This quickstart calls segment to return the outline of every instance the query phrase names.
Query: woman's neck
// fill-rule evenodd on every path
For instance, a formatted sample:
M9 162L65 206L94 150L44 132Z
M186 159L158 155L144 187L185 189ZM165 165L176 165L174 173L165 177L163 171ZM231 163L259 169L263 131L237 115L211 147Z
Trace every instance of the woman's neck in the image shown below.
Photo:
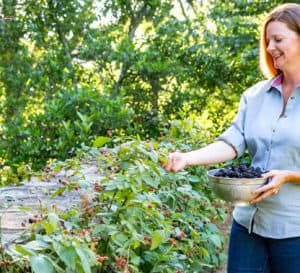
M297 71L292 73L290 72L283 72L283 79L282 84L290 89L294 89L299 86L300 86L300 70Z

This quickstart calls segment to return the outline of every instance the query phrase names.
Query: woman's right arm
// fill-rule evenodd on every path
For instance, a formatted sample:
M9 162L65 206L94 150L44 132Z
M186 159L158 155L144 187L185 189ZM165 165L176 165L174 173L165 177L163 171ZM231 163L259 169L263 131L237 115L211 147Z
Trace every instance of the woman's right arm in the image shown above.
M237 155L235 149L230 145L223 141L217 141L202 148L197 150L185 153L177 152L171 153L168 158L168 162L164 166L165 170L176 172L181 170L188 166L201 165L206 165L219 163L234 159Z

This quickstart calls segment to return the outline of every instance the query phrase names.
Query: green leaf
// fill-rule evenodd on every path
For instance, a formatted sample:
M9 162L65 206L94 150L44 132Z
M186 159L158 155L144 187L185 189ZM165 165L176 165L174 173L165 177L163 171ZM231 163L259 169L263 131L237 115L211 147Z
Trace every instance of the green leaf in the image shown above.
M72 246L68 246L70 247L63 247L58 253L58 254L61 259L67 266L73 270L77 269L76 268L76 260L77 256L75 248Z
M55 191L51 196L52 199L62 194L66 189L66 187L61 187Z
M59 217L54 213L52 212L48 214L48 218L49 222L52 227L53 231L54 231L58 228L59 222Z
M158 161L159 156L157 154L149 152L149 156L153 162L157 163Z
M111 237L114 242L115 243L120 246L124 246L124 244L128 241L128 237L125 235L121 233L117 233L119 234L113 235Z
M49 235L55 231L56 230L52 228L54 227L48 222L43 222L41 223L44 228L45 228L47 235Z
M149 249L153 250L157 248L164 240L165 236L164 235L164 231L162 230L157 230L153 232L151 248Z
M216 247L221 248L222 246L222 242L220 236L216 235L212 234L214 235L210 235L209 237L212 242L213 242Z
M197 183L201 182L200 177L193 175L188 175L188 178L189 182L193 183Z
M209 253L207 249L203 247L199 247L199 250L201 250L203 254L207 257L209 257Z
M93 147L100 147L109 142L111 142L111 138L101 136L97 138L96 138L93 143Z
M145 172L143 173L142 174L142 178L143 180L148 186L155 187L159 185L159 180L157 180L152 177L146 172Z
M31 241L26 244L26 247L28 247L33 250L39 251L40 250L44 250L49 248L49 244L41 240L33 240L35 241Z
M61 171L63 166L59 164L57 164L53 169L54 172L58 172Z
M15 250L20 253L24 255L25 256L33 256L37 254L33 251L29 249L28 249L24 246L19 245L15 245Z
M84 250L82 248L76 247L75 249L80 259L82 267L85 273L91 273L91 268L89 262L89 254Z
M166 164L168 161L168 160L167 156L163 155L159 155L158 159L160 163Z
M32 268L33 272L38 273L55 273L55 270L52 264L45 256L41 255L37 255L35 256L31 256L30 259L30 264Z

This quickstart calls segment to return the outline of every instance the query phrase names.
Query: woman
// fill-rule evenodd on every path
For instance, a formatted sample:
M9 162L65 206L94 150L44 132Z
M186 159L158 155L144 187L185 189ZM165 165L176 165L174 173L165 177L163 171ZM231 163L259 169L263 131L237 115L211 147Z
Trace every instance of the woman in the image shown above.
M259 193L259 197L253 198L250 206L238 207L234 209L228 256L228 273L252 273L256 272L287 273L300 273L300 128L299 124L300 118L300 4L283 4L274 9L267 17L262 27L260 46L260 63L263 74L270 79L258 83L244 92L241 99L238 113L231 125L215 142L201 149L186 153L177 152L170 154L165 169L176 172L190 165L204 165L218 163L233 159L242 155L247 148L252 158L252 166L268 171L263 175L271 181L254 192L254 196Z

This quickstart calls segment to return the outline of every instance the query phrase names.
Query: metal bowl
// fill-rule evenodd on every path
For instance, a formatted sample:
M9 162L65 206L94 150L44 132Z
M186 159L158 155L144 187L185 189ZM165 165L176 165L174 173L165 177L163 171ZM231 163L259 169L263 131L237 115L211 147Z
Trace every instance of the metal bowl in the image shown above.
M256 197L251 192L263 185L267 183L267 179L263 178L238 178L218 177L214 175L220 169L215 169L207 172L208 178L212 185L213 190L218 197L226 201L231 203L236 206L247 206L251 200Z

